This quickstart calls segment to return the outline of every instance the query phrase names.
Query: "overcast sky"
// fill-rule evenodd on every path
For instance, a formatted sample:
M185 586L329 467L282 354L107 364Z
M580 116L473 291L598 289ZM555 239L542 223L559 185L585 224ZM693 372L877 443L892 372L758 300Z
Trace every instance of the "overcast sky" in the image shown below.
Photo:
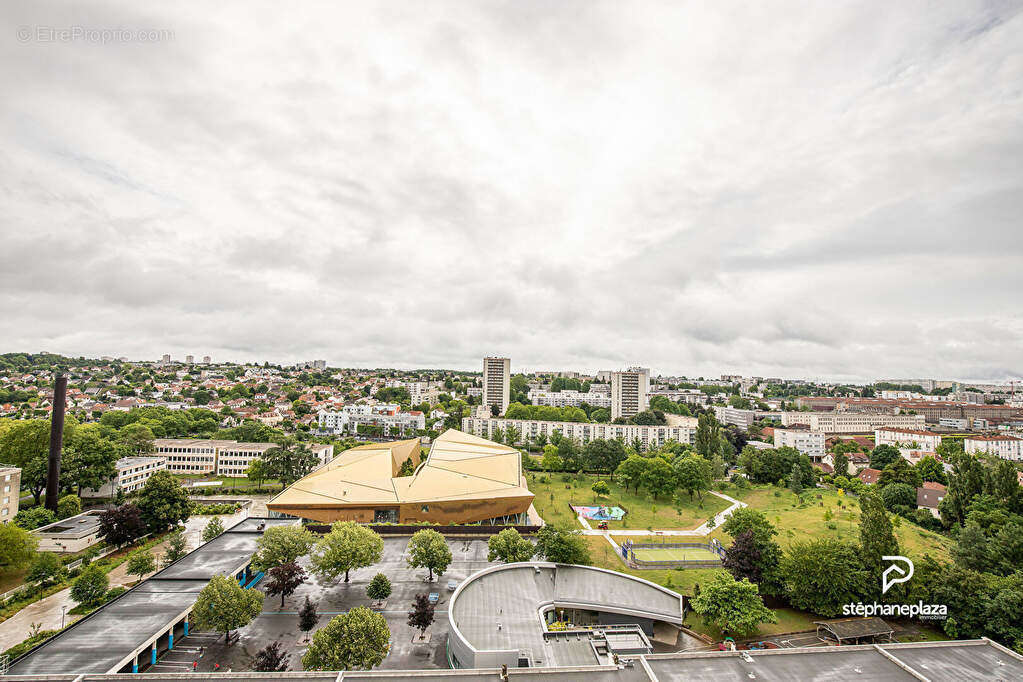
M163 353L278 362L323 358L333 366L478 368L484 354L509 355L514 369L599 370L639 364L661 373L842 378L937 377L1002 380L1023 372L1023 2L913 2L727 3L550 1L372 2L57 2L18 0L0 4L0 125L0 350L156 358ZM166 31L147 38L89 33L103 30ZM50 41L48 30L77 28L84 34Z

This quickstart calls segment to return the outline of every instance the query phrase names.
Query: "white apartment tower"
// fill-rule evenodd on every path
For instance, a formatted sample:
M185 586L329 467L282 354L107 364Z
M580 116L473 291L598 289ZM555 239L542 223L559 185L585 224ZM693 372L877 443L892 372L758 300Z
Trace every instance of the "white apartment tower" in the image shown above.
M629 417L648 409L649 369L634 367L626 370L613 372L611 376L611 416L613 420L621 417Z
M483 404L498 406L499 414L503 415L507 410L510 400L510 358L486 357L483 360Z

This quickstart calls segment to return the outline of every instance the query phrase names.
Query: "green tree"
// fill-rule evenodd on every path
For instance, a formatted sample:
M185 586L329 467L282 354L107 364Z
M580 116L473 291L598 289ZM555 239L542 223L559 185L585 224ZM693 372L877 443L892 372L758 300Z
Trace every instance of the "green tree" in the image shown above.
M303 667L307 670L368 670L381 664L389 649L390 632L384 617L364 607L354 607L346 613L336 616L324 627L314 633L312 642L302 659Z
M541 460L541 465L544 470L549 472L554 471L560 471L565 464L558 454L556 446L549 444L543 447L544 453Z
M269 449L265 452L263 457L269 477L279 480L282 485L282 490L309 473L318 465L319 461L316 455L307 444L298 442L292 438L281 438L275 447Z
M253 565L257 570L266 571L273 567L293 562L309 553L316 541L316 536L304 527L300 526L269 526L257 540L256 545L256 551L252 558Z
M85 567L72 584L70 595L73 600L87 607L96 606L102 602L108 590L108 578L101 568L95 565L90 565Z
M26 582L38 582L44 584L54 583L63 580L66 575L66 569L56 554L49 552L41 552L36 554L28 571L25 577Z
M615 479L623 486L627 489L632 486L637 492L637 494L650 460L638 455L629 455L616 469L614 475Z
M161 532L189 518L191 507L187 493L177 480L167 470L160 470L150 476L139 493L137 504L142 518L151 533Z
M535 548L532 542L525 538L514 528L507 528L490 537L488 541L488 561L499 561L507 563L525 562L532 558Z
M951 550L952 556L956 564L966 569L982 573L990 572L996 563L998 558L992 554L989 539L979 524L973 521L968 521L956 534L956 541Z
M922 485L922 477L920 471L914 467L904 458L900 458L882 470L878 480L878 486L883 487L895 483L905 484L915 489Z
M880 578L885 563L881 557L900 554L899 547L888 511L876 490L871 490L860 496L860 524L859 528L861 553L864 567L870 575ZM880 583L876 583L876 594L880 596Z
M53 523L57 520L56 514L52 511L42 506L37 506L30 508L21 510L15 515L14 524L26 530L32 530Z
M117 435L117 439L131 454L138 455L144 455L154 451L154 444L155 436L151 428L141 423L135 423L124 426Z
M901 454L898 449L891 445L878 445L872 452L870 456L870 466L875 469L882 470L899 459L902 459Z
M933 456L928 455L921 458L916 467L923 481L928 481L940 483L944 485L948 482L947 477L942 464Z
M879 493L886 509L893 512L899 511L898 507L904 507L915 508L916 504L916 488L904 483L892 483L880 488Z
M178 530L171 533L168 537L168 541L167 550L165 554L165 559L168 564L173 562L187 554L187 541L182 531Z
M773 611L767 608L759 594L757 585L745 579L737 581L728 573L718 573L708 583L704 583L699 594L692 602L693 609L704 617L705 622L713 624L724 633L731 635L746 636L756 632L760 623L776 623L777 619Z
M606 481L601 480L597 480L591 485L591 489L594 494L598 496L607 495L610 493L610 488Z
M554 563L589 565L591 561L588 546L584 539L578 531L565 527L560 527L548 524L543 526L538 532L534 555Z
M415 532L409 542L407 550L408 556L407 561L409 566L413 568L427 567L429 574L428 581L433 582L435 572L439 577L445 571L452 561L452 554L443 535L433 529L426 529Z
M57 514L58 518L63 519L80 514L82 510L82 505L81 498L72 494L61 496L58 501Z
M697 453L707 459L711 458L717 449L720 432L720 425L715 418L713 414L707 413L699 415L697 428L694 437L694 446Z
M847 476L849 472L849 461L847 455L843 452L836 451L833 456L833 467L835 475Z
M69 488L76 488L79 495L85 488L97 490L117 475L116 461L128 453L127 449L119 443L102 436L99 425L86 425L76 429L63 457L61 479L62 486Z
M245 626L262 612L264 596L259 590L243 588L232 576L215 575L200 592L192 609L191 624L196 631L215 631L224 633L226 642L230 643L230 634L232 630Z
M689 454L678 457L673 464L674 476L676 485L687 493L691 500L695 493L702 502L702 492L710 489L713 475L711 463L701 456L696 454Z
M129 554L126 571L130 575L137 575L140 582L144 575L153 571L156 569L155 560L152 554L147 550L138 550Z
M751 539L749 543L749 554L753 567L742 572L738 577L757 577L761 593L779 596L783 592L780 573L780 565L782 554L780 547L774 539L778 532L762 512L748 507L735 509L726 519L721 529L733 539L733 546L744 533L749 533Z
M261 490L263 482L269 478L269 468L263 458L255 458L250 463L245 472L248 479L256 481L257 485L257 489Z
M863 595L868 579L860 559L860 549L854 544L846 543L832 537L824 537L793 543L781 562L781 573L791 606L827 617L833 617L840 613L844 604L857 601Z
M376 601L387 599L392 592L392 584L385 574L379 572L370 581L366 589L367 597Z
M654 500L663 495L670 496L675 487L675 473L670 464L660 457L653 457L649 460L642 477L642 486L653 495Z
M209 520L202 531L202 539L204 543L209 542L218 537L224 532L224 527L219 517L215 516Z
M312 551L311 560L312 572L323 580L334 581L343 573L345 582L349 582L350 570L366 567L379 561L383 551L383 540L378 534L366 527L350 521L340 521L333 524L330 531L316 543Z
M30 562L34 558L37 544L36 536L13 523L0 524L0 566L5 568L22 566Z
M316 605L312 602L307 594L302 607L298 610L299 628L302 632L309 632L315 626L319 619L319 615L316 609Z

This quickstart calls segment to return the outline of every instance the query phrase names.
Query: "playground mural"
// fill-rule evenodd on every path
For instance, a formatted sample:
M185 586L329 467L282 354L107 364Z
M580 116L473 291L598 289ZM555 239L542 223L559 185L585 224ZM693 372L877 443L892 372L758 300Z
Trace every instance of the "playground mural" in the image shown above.
M616 506L580 506L572 505L573 511L578 515L591 520L621 520L626 514L625 510Z

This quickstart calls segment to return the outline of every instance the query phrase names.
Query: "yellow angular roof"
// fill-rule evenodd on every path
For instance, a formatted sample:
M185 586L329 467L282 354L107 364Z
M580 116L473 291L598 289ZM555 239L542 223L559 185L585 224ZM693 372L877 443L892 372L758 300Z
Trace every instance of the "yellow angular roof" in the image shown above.
M306 505L380 505L429 501L476 499L483 497L533 497L522 479L520 453L514 448L455 430L449 429L434 441L427 459L412 476L395 477L403 462L410 457L415 465L419 459L419 439L359 446L341 453L329 463L291 485L268 503L268 508L299 508Z

